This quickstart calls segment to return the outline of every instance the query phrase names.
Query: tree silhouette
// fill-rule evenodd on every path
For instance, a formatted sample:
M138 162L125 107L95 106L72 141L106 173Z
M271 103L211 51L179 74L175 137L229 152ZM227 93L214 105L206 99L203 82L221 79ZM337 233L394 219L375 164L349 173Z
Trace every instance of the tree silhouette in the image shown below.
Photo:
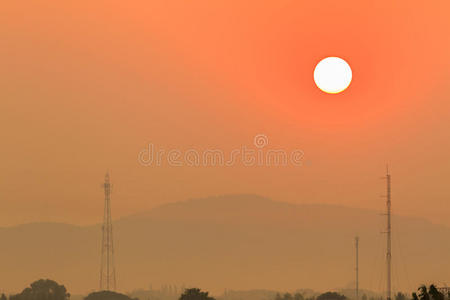
M444 294L440 293L434 284L431 284L429 288L429 294L433 300L444 300L445 298Z
M111 291L98 291L100 292L96 292L90 293L86 298L85 296L84 300L136 300L138 299L133 299L129 297L126 295Z
M419 294L415 293L412 294L413 300L443 300L445 299L445 295L443 293L439 292L435 285L433 284L429 286L429 290L425 285L420 286L418 289Z
M400 292L399 291L396 295L395 293L395 300L408 300L406 295Z
M425 285L421 285L423 286L420 286L418 290L419 292L419 300L430 300L430 296L428 292L427 287Z
M295 299L293 300L304 300L304 299L303 295L299 293L295 293L293 298Z
M46 279L41 279L34 282L28 287L23 290L20 294L10 296L10 300L69 300L70 296L65 287L52 280Z
M343 295L339 294L335 292L327 292L318 296L316 300L346 300L347 298Z
M275 297L275 300L304 300L304 299L303 295L299 293L295 293L293 296L289 293L285 293L282 298L278 292Z
M182 295L180 296L179 300L216 300L212 297L210 297L208 292L202 292L200 289L196 288L192 288L190 289L186 289Z

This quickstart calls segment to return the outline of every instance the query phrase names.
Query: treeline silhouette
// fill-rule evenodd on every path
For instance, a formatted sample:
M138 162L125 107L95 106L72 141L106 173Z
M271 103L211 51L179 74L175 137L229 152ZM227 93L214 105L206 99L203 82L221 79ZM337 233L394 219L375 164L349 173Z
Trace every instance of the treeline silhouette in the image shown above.
M55 281L48 279L40 279L30 284L20 293L7 296L3 294L0 295L0 300L70 300L71 295L64 286L59 284ZM407 295L400 292L394 295L394 300L450 300L450 291L447 295L443 293L433 284L428 287L424 285L420 286L417 292L413 292L410 299ZM350 300L349 298L336 292L327 292L319 295L306 297L301 293L296 293L292 294L288 293L283 294L277 293L273 300ZM99 291L90 293L83 300L139 300L139 298L133 298L127 295L111 291ZM206 291L203 291L198 288L186 288L177 299L179 300L217 300L213 297ZM363 295L360 300L367 300L367 296ZM371 300L382 300L382 298L375 299L371 297Z
M433 284L427 288L424 284L418 288L418 292L413 292L410 299L406 294L399 292L394 295L394 300L450 300L450 291L446 294L440 292L436 286ZM292 294L288 293L283 294L282 297L278 292L273 300L351 300L345 296L335 292L327 292L316 296L305 297L299 293ZM371 296L370 300L383 300L383 297L377 298ZM363 294L360 300L368 300L367 295Z
M59 284L55 281L48 279L40 279L30 284L30 286L25 288L21 293L12 295L8 297L4 294L0 294L0 300L70 300L71 295L64 286ZM91 293L84 298L84 300L140 300L137 298L132 298L124 294L111 291L99 291ZM178 299L181 300L216 300L212 297L208 295L210 294L197 288L188 288L190 289L185 289Z
M347 300L349 299L345 296L335 292L327 292L316 296L305 297L300 293L291 294L289 293L285 293L282 297L278 292L275 298L275 300Z

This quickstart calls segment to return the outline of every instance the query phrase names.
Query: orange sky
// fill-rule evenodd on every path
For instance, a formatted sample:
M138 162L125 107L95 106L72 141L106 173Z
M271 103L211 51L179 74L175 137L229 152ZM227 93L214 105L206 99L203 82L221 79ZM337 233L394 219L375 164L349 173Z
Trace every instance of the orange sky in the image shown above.
M114 184L113 215L117 217L149 209L159 204L194 197L233 193L257 193L277 200L299 203L323 202L382 210L383 183L380 179L388 161L392 170L394 211L401 214L420 216L449 225L447 200L450 196L449 128L450 122L450 40L449 1L428 2L356 1L146 1L131 4L123 1L63 2L42 1L12 2L3 3L0 15L0 132L2 138L0 184L0 225L46 220L85 224L101 221L103 201L100 184L107 169L111 170ZM254 135L267 134L271 148L304 150L306 166L270 167L142 167L137 160L138 153L150 142L163 149L216 148L226 151L252 144ZM339 56L348 61L353 71L353 81L348 90L338 95L325 95L314 84L312 74L315 64L325 56Z

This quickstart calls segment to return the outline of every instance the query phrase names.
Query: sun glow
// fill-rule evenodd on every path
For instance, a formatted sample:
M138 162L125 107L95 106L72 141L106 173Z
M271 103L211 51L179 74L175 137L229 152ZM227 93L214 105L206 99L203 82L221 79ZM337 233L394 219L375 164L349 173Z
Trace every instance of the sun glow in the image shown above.
M314 80L318 88L324 92L331 94L335 94L339 93L343 91L350 85L352 78L352 71L350 67L346 61L340 58L336 57L327 57L320 61L315 68L314 73Z

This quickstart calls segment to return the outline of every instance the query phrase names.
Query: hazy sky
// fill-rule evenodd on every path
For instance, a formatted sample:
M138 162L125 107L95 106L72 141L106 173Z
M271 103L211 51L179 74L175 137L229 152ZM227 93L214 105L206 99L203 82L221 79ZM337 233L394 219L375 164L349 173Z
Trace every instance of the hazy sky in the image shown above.
M42 220L87 224L101 221L103 196L100 185L107 169L114 183L113 214L115 218L149 209L160 204L195 197L236 193L253 193L295 203L330 203L383 210L384 182L378 178L384 175L386 162L390 164L393 181L393 211L400 214L420 216L449 225L450 138L450 38L449 1L292 1L144 1L140 2L108 1L30 1L5 1L0 12L0 163L0 226ZM232 166L210 167L141 166L137 155L151 142L158 150L219 149L227 153L244 146L254 149L253 139L256 134L265 134L270 142L265 149L303 150L304 165L279 167L262 166L246 167L239 163ZM348 90L338 95L326 95L314 85L312 74L315 64L326 56L340 56L349 63L353 71L353 81Z

